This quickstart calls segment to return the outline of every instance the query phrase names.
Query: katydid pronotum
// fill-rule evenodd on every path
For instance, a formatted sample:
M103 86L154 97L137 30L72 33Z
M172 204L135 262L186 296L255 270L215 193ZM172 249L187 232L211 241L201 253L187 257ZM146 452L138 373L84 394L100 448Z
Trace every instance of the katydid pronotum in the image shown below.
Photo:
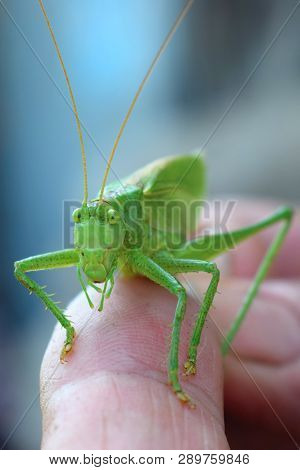
M121 126L108 161L99 195L95 199L89 200L88 193L86 159L80 122L74 97L64 63L42 0L38 0L49 30L65 76L76 120L81 149L84 181L84 196L82 206L74 211L74 248L31 257L15 262L15 276L30 292L34 292L54 315L67 333L61 354L61 362L72 349L75 333L72 323L40 285L27 276L26 272L75 266L82 289L91 307L94 307L88 293L87 284L102 294L98 311L103 309L104 298L108 298L114 286L114 276L117 271L145 276L168 290L178 298L174 316L168 362L168 378L173 390L181 401L191 403L190 399L183 390L179 378L179 363L178 358L181 326L185 312L187 295L185 289L175 276L180 273L203 272L210 276L210 282L198 312L189 345L187 357L184 367L186 375L195 374L198 348L204 324L217 290L220 274L218 267L213 260L246 239L275 224L281 223L280 229L266 252L244 301L222 345L223 355L227 352L267 273L271 264L278 252L289 229L293 213L289 207L282 207L273 214L258 223L231 232L203 235L189 241L186 236L187 230L193 229L197 222L196 215L191 215L186 224L181 224L181 218L160 211L161 207L178 200L183 202L188 213L193 202L202 198L206 170L201 155L186 155L159 159L121 182L107 185L107 178L118 143L136 102L147 80L175 32L192 5L193 0L187 1L151 64L135 95Z

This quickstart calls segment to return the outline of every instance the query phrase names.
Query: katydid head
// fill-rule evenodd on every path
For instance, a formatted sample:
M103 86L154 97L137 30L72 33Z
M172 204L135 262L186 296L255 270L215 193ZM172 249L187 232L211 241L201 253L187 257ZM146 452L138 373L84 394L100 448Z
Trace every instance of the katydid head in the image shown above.
M88 278L93 282L104 282L116 263L119 253L124 241L126 231L121 216L120 212L109 203L104 202L98 205L88 205L84 204L73 212L73 219L75 224L74 233L74 244L79 253L80 265Z

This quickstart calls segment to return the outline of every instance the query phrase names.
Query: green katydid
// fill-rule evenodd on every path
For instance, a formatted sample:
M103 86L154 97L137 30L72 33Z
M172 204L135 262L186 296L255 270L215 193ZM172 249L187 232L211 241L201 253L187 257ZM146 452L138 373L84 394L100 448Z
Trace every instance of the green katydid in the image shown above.
M99 311L103 306L104 298L109 296L113 288L115 271L143 275L168 290L177 297L168 361L168 377L172 388L182 402L191 402L180 385L178 357L181 325L185 314L187 293L175 276L180 273L204 272L210 275L210 282L199 309L189 344L187 360L184 365L186 375L195 374L198 348L203 327L217 290L220 274L218 267L213 260L246 239L275 224L281 223L281 227L266 253L243 303L222 345L223 355L227 352L267 273L284 240L291 223L293 212L289 207L282 207L273 214L258 223L231 232L203 235L188 241L185 234L197 225L196 215L192 215L184 226L178 217L164 217L159 210L159 204L165 205L177 200L183 201L188 212L195 200L202 198L205 180L205 167L201 155L188 155L159 159L120 183L106 185L108 175L118 143L136 102L153 69L179 25L192 5L193 0L188 0L155 57L138 89L122 124L108 161L100 192L96 199L88 200L87 173L85 153L80 122L70 82L50 23L42 1L38 0L45 18L67 82L79 134L84 174L84 198L81 208L74 210L74 248L31 257L15 262L15 276L30 292L34 292L54 315L66 331L66 338L61 354L61 361L72 349L75 333L72 323L40 285L29 278L26 272L76 266L80 283L89 303L93 307L86 286L90 286L102 293ZM176 248L168 242L171 235L176 241ZM102 290L98 283L104 283Z

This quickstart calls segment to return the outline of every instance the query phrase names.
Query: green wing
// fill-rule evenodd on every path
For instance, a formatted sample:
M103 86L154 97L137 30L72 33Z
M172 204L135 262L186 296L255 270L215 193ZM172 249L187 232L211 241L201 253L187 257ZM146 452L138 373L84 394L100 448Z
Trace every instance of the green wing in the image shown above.
M161 231L168 232L186 234L195 229L199 218L201 201L204 192L205 184L205 168L203 157L195 154L181 156L167 157L157 160L134 173L124 181L125 184L138 186L143 190L145 206L146 221L151 227Z

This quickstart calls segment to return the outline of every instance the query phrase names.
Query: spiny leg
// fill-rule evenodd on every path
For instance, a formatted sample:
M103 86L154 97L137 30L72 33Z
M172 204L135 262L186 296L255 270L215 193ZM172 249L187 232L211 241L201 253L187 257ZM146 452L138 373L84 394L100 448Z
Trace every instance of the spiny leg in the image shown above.
M205 294L200 310L199 310L191 338L188 353L188 359L184 365L186 375L195 374L196 370L197 351L200 341L201 335L206 318L214 299L217 289L220 276L219 270L215 263L197 260L177 259L165 255L155 257L155 260L168 271L172 273L203 272L211 274L212 276L209 286Z
M56 252L49 253L28 258L15 262L15 276L30 292L34 292L43 302L48 309L52 312L62 326L66 331L66 339L60 356L62 361L64 360L65 356L72 348L73 340L75 335L75 331L70 321L51 299L51 294L47 294L40 285L27 276L25 273L31 271L45 270L72 266L78 264L78 256L76 250L64 250Z
M178 360L179 350L180 334L182 321L184 317L186 306L186 293L184 288L175 277L174 277L153 260L139 252L134 254L129 255L129 261L133 269L137 272L147 277L156 283L167 289L172 293L176 295L178 299L173 322L172 327L171 345L170 348L168 362L168 377L174 391L179 399L192 405L190 398L184 392L179 381L178 372L179 358Z
M290 227L293 215L293 210L288 207L283 207L278 209L275 213L265 218L261 221L257 223L241 229L229 232L202 236L188 242L179 250L173 252L173 256L184 257L190 259L200 258L206 260L214 259L221 254L235 248L238 244L252 236L278 223L283 224L267 251L259 267L253 282L237 315L221 347L223 355L227 353L233 340L239 329L258 291L261 284L266 276L271 264L278 253Z

